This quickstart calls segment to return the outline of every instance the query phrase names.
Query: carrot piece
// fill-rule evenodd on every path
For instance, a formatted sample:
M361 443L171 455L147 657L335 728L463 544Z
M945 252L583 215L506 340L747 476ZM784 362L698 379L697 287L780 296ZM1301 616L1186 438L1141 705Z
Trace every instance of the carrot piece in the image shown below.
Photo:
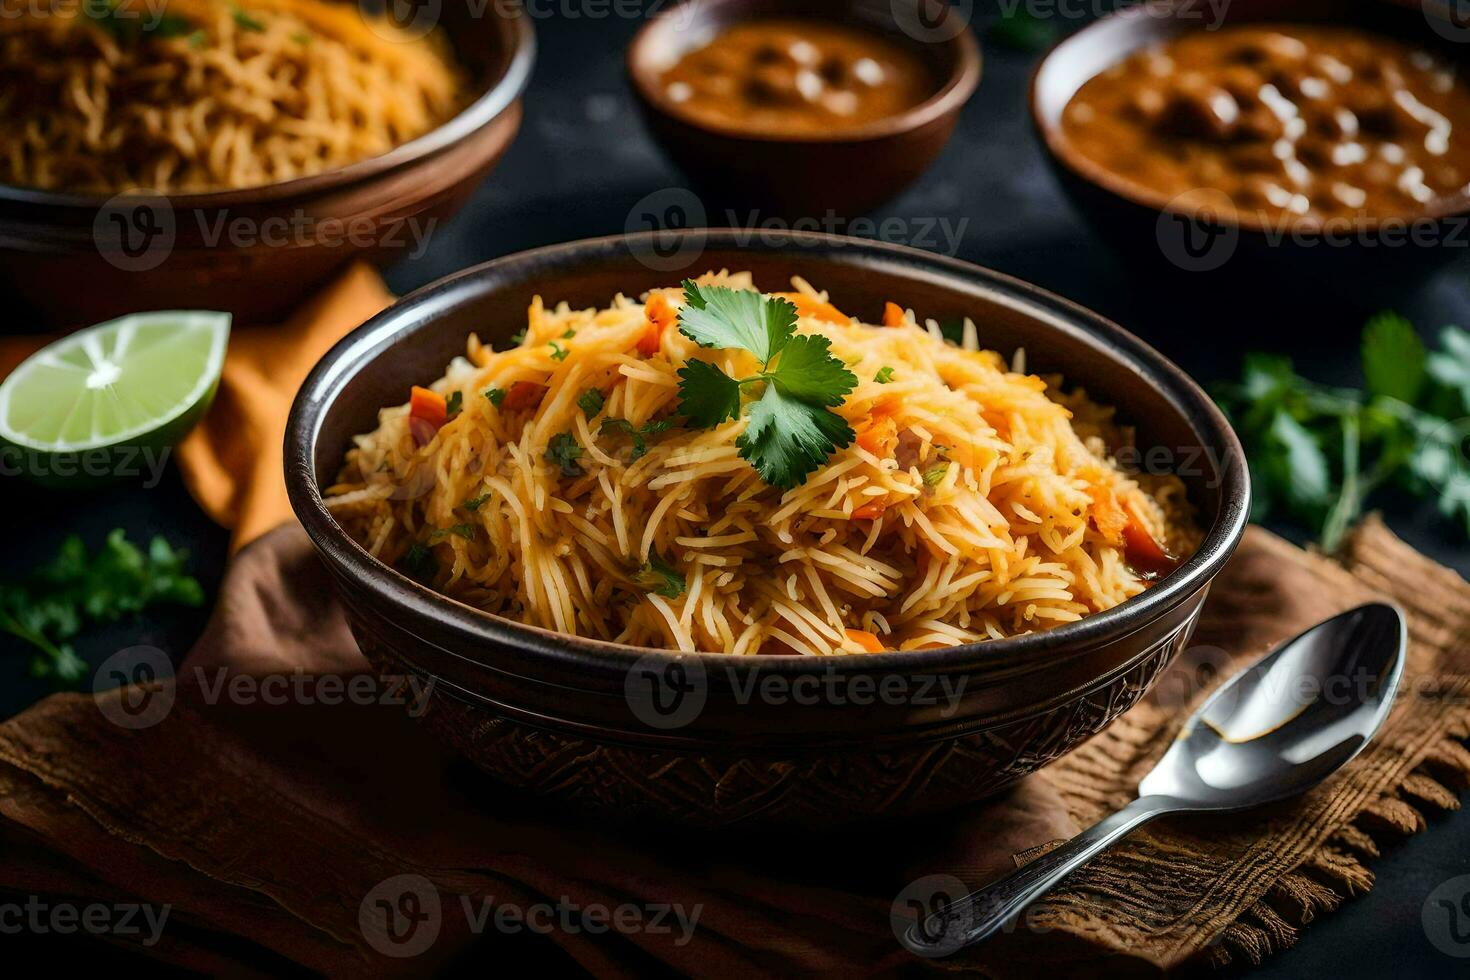
M1093 484L1087 489L1093 503L1091 514L1093 522L1100 534L1111 544L1120 544L1124 542L1124 533L1130 517L1120 503L1111 488L1098 484Z
M512 384L508 390L503 403L504 407L510 410L534 409L541 403L549 389L544 385L526 381L517 381Z
M645 305L645 311L648 322L647 327L636 343L636 349L642 356L649 357L656 353L660 348L664 331L677 320L676 312L662 293L653 292Z
M852 643L863 648L867 653L881 653L886 651L880 639L873 632L857 629L846 629L845 634L848 640Z
M848 324L851 318L845 315L829 302L818 300L804 293L782 292L771 294L790 301L796 308L799 316L806 316L839 324Z
M885 455L887 441L892 438L896 430L896 425L893 419L887 416L878 416L870 421L856 436L856 441L859 446L870 453L879 456Z
M1136 570L1147 575L1164 575L1178 566L1178 559L1167 552L1156 540L1131 505L1126 506L1128 520L1123 530L1125 560Z
M882 502L873 502L856 507L852 513L852 519L857 520L875 520L881 517L886 509L886 504Z
M890 301L885 303L882 321L883 325L889 327L898 327L907 325L908 321L904 310L896 303Z
M410 417L428 423L436 430L447 421L447 403L445 397L429 389L414 385L411 390Z

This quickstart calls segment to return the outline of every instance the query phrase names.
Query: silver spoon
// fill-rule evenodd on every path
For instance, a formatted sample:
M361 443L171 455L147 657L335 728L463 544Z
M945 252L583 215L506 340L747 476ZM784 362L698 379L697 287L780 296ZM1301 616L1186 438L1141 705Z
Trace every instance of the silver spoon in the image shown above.
M1066 843L998 881L939 910L912 925L903 936L904 946L924 957L945 956L986 939L1076 869L1144 823L1168 813L1242 810L1297 795L1316 785L1355 756L1374 735L1390 711L1405 659L1408 632L1402 613L1394 606L1375 602L1340 614L1302 633L1224 684L1191 717L1170 749L1139 785L1139 798Z

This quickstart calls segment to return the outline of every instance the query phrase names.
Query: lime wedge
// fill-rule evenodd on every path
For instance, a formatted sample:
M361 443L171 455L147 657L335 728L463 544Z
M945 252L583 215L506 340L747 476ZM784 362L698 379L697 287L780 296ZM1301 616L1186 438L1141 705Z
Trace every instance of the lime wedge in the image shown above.
M218 383L228 339L230 315L203 311L161 311L136 314L94 326L60 339L28 358L0 384L0 438L9 450L5 471L19 471L47 485L72 485L101 478L136 475L122 471L126 466L141 472L148 461L136 458L143 450L160 451L180 440L209 406Z

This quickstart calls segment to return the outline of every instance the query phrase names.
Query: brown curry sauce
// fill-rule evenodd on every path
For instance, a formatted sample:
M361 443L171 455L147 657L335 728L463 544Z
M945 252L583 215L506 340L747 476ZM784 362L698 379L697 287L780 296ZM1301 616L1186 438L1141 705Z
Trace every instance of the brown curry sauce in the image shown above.
M1087 82L1067 105L1062 118L1062 134L1071 147L1094 164L1156 197L1171 199L1206 188L1227 194L1238 213L1257 213L1267 222L1315 223L1346 218L1413 218L1434 212L1436 205L1465 194L1470 178L1470 88L1456 78L1452 67L1411 45L1356 29L1325 26L1274 25L1195 32L1135 54Z
M798 20L768 19L733 25L702 47L688 53L661 75L660 84L678 113L698 123L774 136L809 136L860 129L876 121L905 112L927 100L937 90L934 76L915 52L875 32L838 23Z

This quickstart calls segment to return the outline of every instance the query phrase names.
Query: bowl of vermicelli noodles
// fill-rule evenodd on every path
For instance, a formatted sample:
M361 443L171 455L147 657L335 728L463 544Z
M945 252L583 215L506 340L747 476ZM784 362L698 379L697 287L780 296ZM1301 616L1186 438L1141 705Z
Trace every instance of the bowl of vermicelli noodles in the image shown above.
M138 308L223 308L249 320L281 313L353 258L392 259L422 245L496 163L515 135L534 47L528 19L466 2L378 7L341 0L38 0L0 18L0 278L43 316L61 322L86 321ZM81 279L91 284L84 292L65 286Z
M1210 401L1176 367L1120 328L1038 290L963 263L852 239L799 234L778 247L742 242L734 231L681 233L672 269L658 239L635 235L560 246L499 260L418 292L331 351L300 392L287 434L287 481L293 505L339 585L359 645L379 669L432 682L428 727L501 780L571 800L713 824L771 821L814 823L930 811L982 797L1057 757L1132 705L1186 642L1210 581L1240 539L1249 495L1237 441Z

